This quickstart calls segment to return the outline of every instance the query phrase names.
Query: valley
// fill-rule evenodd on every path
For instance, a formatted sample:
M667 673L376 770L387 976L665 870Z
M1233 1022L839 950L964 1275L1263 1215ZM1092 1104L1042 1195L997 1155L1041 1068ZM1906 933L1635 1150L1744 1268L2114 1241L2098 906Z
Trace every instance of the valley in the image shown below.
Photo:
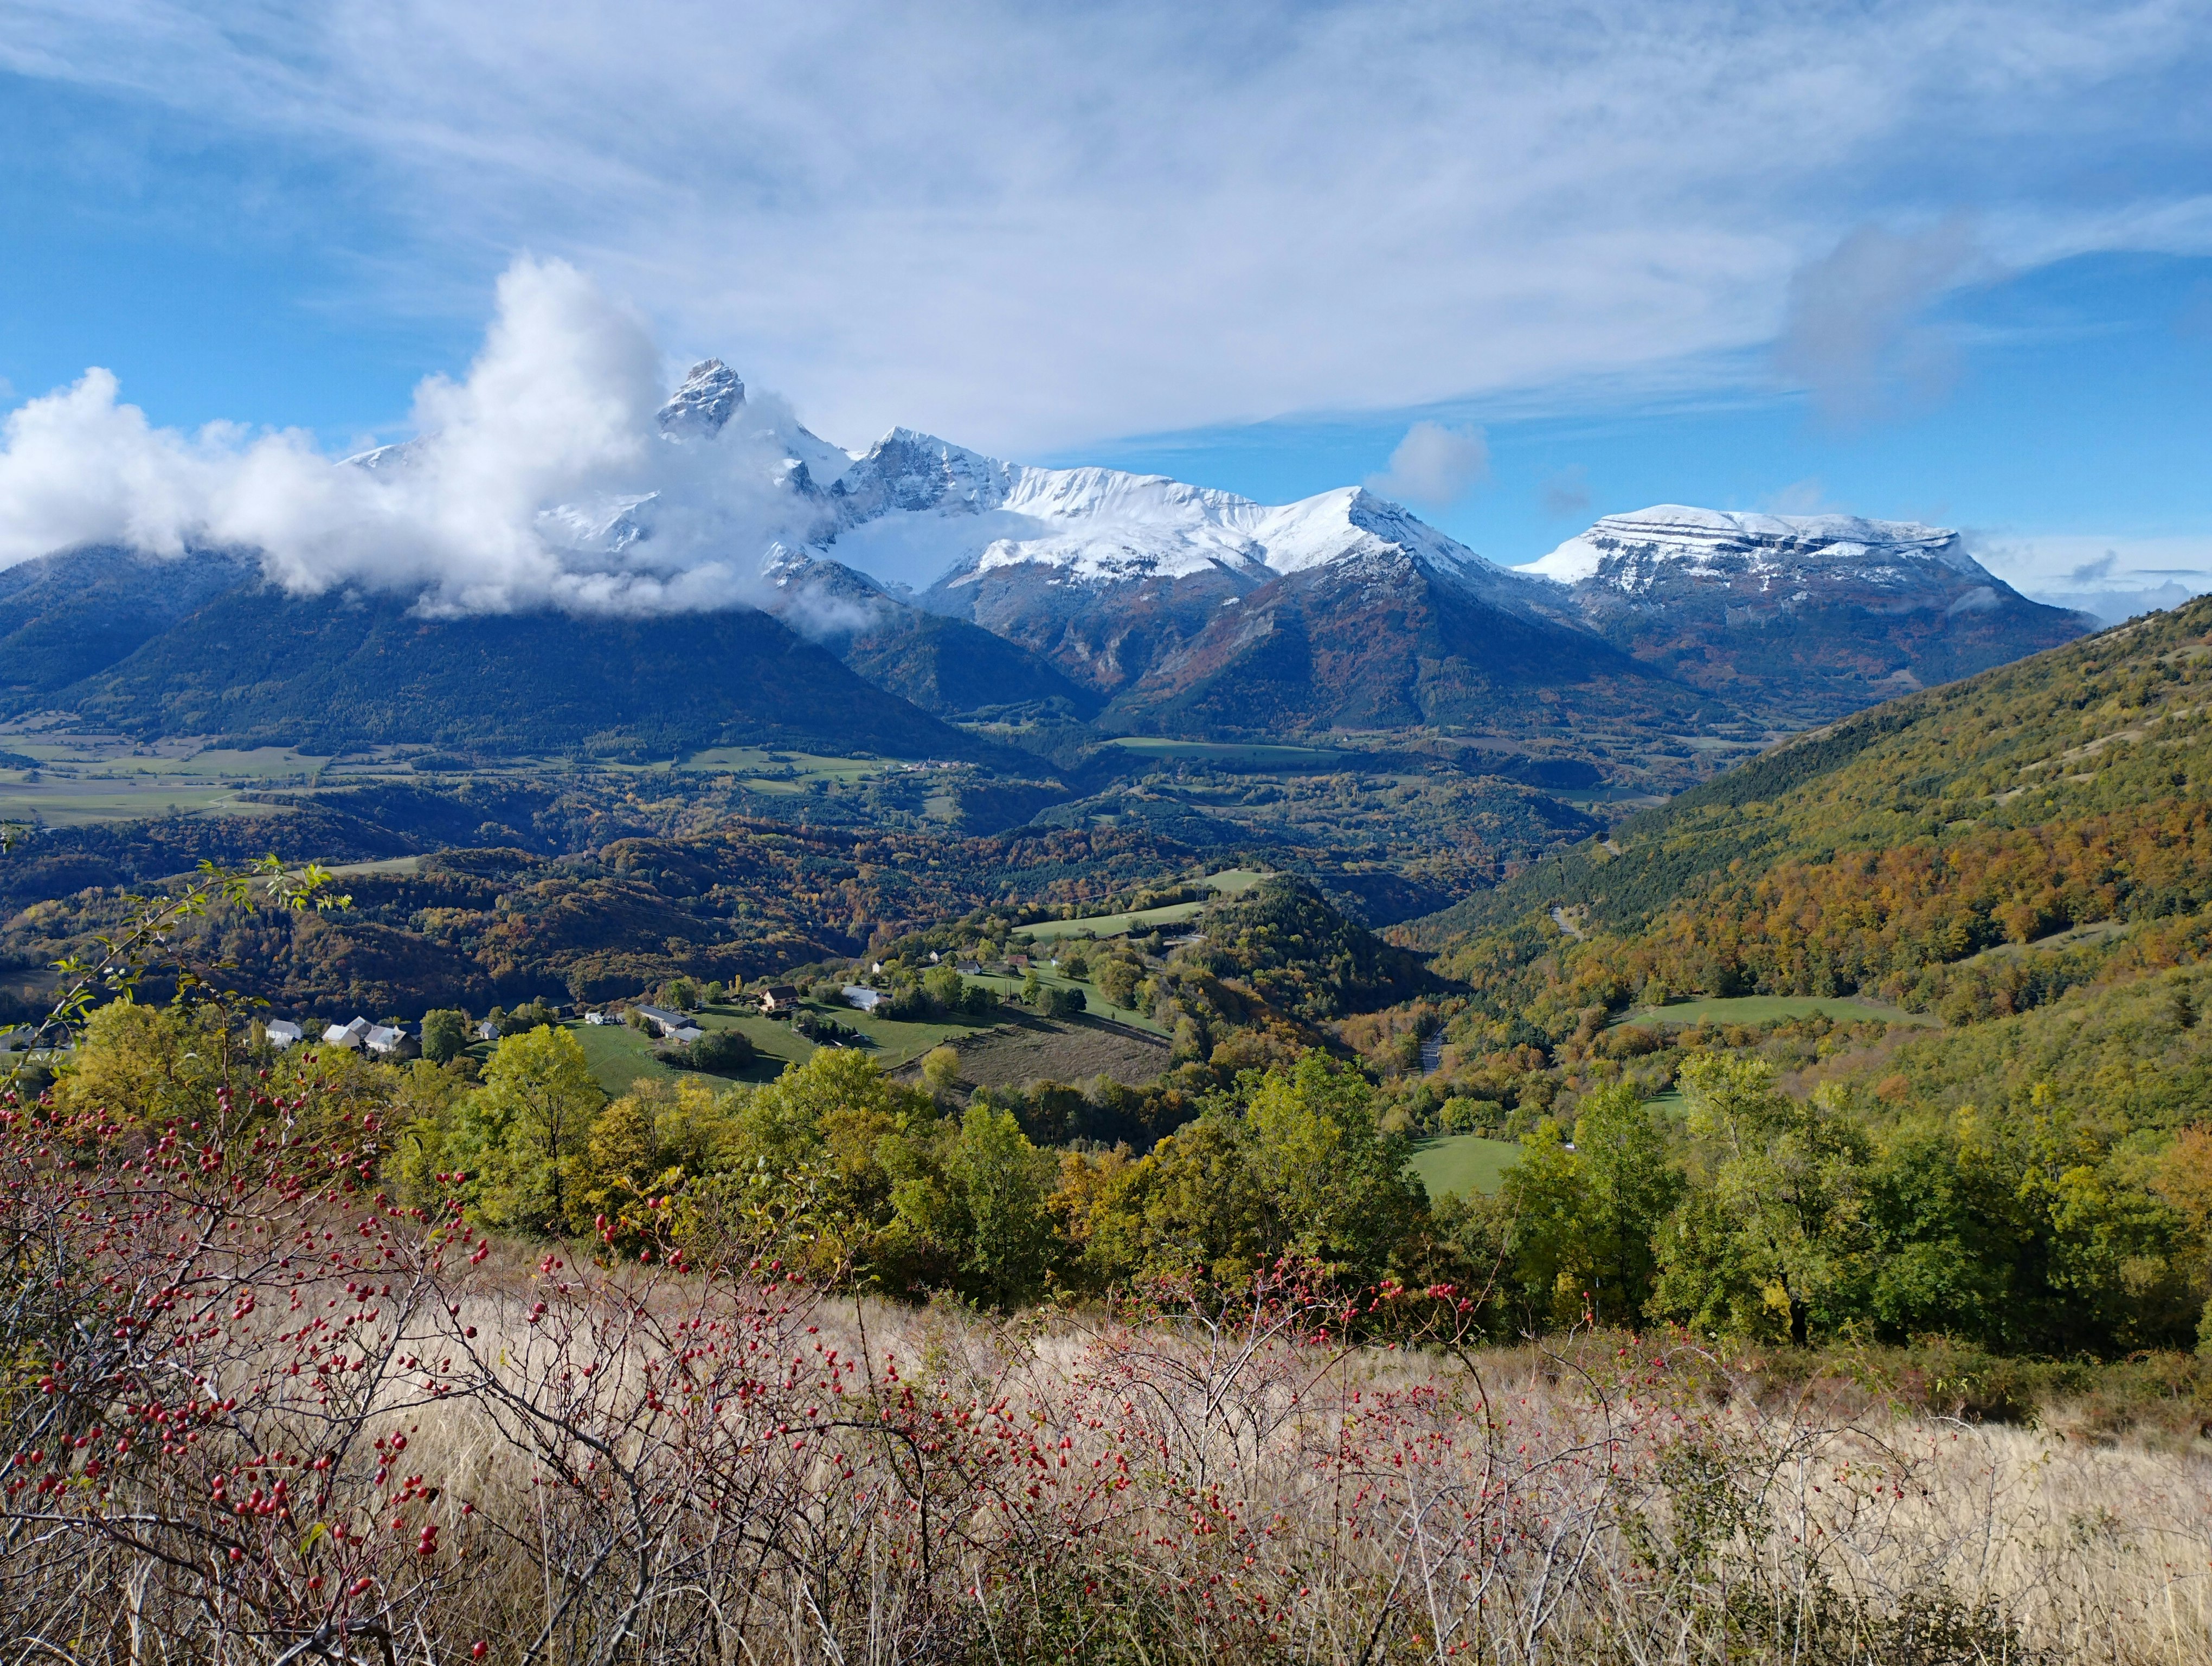
M1604 519L1538 561L1505 570L1363 489L1272 507L1153 477L1024 468L905 430L845 454L769 412L744 435L785 459L776 485L804 538L771 551L743 599L659 615L439 609L395 594L286 593L240 558L80 550L7 569L0 816L22 830L0 866L0 1018L37 1020L62 961L210 863L322 862L344 906L285 913L219 901L178 923L149 993L221 988L304 1027L457 1014L502 1032L406 1076L422 1140L470 1140L479 1089L526 1037L608 1104L738 1119L812 1080L909 1096L907 1164L951 1177L953 1129L998 1116L1054 1180L1053 1276L1079 1283L1240 1260L1280 1226L1272 1116L1294 1101L1369 1198L1334 1251L1369 1267L1487 1268L1483 1324L1532 1330L1571 1322L1571 1284L1614 1313L1790 1340L1936 1327L1994 1347L2170 1346L2209 1271L2176 1179L2197 1073L2197 958L2212 939L2200 751L2212 603L2104 631L2008 590L1946 529L1844 517L1726 514L1671 505ZM734 374L710 361L663 410L663 441L696 470L751 416ZM679 493L569 515L580 559L633 561L688 511ZM1806 1140L1837 1201L1795 1219L1806 1259L1767 1265L1742 1200L1792 1190ZM2096 1273L2039 1189L2058 1150L2118 1213L2094 1230L2134 1247ZM1911 1175L2007 1176L2005 1249L1909 1189ZM83 632L81 596L137 599L131 629ZM694 1139L669 1160L704 1187L725 1158ZM1981 1281L1972 1299L1923 1274L1931 1257ZM883 1239L876 1278L920 1279ZM657 1039L678 1009L697 1040Z

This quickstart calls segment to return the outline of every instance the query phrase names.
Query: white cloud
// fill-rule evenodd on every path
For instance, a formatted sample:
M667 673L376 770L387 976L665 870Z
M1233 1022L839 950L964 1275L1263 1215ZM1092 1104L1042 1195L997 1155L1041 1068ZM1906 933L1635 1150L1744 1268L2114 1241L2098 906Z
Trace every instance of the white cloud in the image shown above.
M1402 409L1602 374L1676 375L1685 360L1762 348L1778 335L1791 276L1830 256L1841 226L1914 223L1968 203L1994 258L2010 266L2087 247L2206 246L2205 124L2197 115L2212 18L2182 0L1875 0L1868 6L1747 8L1718 0L1603 0L1573 9L1443 0L1191 7L1139 0L1073 9L969 0L918 9L864 0L704 9L684 0L337 6L270 0L245 23L217 0L15 0L0 38L0 65L175 111L200 127L320 159L404 228L411 246L358 251L394 288L362 300L386 309L441 303L520 246L560 252L646 300L666 337L807 393L812 426L850 441L903 421L1016 456L1105 436L1320 408ZM1913 310L1857 276L1839 307L1802 293L1796 339L1821 378L1850 383L1856 342L1895 364L1896 321Z
M1391 454L1386 472L1368 477L1367 485L1385 497L1439 511L1455 505L1489 477L1489 454L1486 437L1480 428L1455 429L1426 419L1413 423Z
M661 356L641 319L565 262L521 260L499 283L497 314L465 380L426 379L414 400L417 439L368 467L325 458L299 432L259 433L218 423L191 435L153 427L103 368L12 412L0 433L0 566L72 545L112 542L173 557L208 547L254 551L271 578L303 594L349 584L418 594L431 611L498 611L540 605L637 613L711 607L763 596L759 560L772 540L804 538L811 512L775 483L787 452L775 429L789 416L778 401L755 397L717 436L671 444L658 434ZM606 529L639 498L649 536L626 543ZM684 511L653 522L655 495L674 485Z

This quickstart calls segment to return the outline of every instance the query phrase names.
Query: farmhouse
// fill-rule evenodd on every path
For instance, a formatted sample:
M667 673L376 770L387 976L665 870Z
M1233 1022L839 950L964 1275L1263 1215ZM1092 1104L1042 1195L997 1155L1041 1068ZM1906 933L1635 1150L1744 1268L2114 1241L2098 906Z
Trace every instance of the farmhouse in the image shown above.
M799 1005L799 994L794 985L775 984L761 988L757 993L762 1012L769 1013L794 1010Z
M304 1032L301 1025L290 1020L278 1019L268 1022L264 1027L264 1033L270 1044L277 1050L283 1050L303 1040Z
M323 1044L354 1049L362 1048L372 1026L367 1019L357 1017L344 1025L333 1024L326 1027L322 1037Z
M676 1037L682 1030L692 1027L692 1021L688 1015L667 1008L641 1004L629 1009L642 1017L657 1034L664 1037Z

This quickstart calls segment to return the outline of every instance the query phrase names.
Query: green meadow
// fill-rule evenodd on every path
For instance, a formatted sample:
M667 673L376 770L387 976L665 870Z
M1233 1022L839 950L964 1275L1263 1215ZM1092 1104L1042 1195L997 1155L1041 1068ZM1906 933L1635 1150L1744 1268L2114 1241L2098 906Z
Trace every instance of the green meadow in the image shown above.
M1170 904L1148 909L1060 921L1046 921L1017 928L1012 934L1037 943L1050 943L1073 938L1109 939L1190 920L1204 910L1204 901ZM1231 869L1210 874L1199 882L1220 895L1239 896L1267 875L1260 870Z
M1449 1195L1493 1194L1499 1189L1505 1170L1516 1161L1521 1151L1517 1143L1471 1134L1435 1136L1415 1142L1407 1165L1419 1177L1432 1199Z

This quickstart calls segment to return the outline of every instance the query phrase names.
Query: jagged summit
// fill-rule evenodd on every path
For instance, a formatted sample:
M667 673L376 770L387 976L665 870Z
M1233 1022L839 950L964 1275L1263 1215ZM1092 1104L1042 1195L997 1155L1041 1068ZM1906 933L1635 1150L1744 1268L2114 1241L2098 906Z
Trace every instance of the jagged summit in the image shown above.
M719 358L710 358L693 366L684 380L659 411L659 424L663 433L676 436L717 435L745 400L744 381Z
M1249 583L1392 550L1525 607L1538 605L1540 587L1496 566L1393 504L1359 488L1342 488L1279 507L1164 477L1101 468L1049 469L1006 463L910 430L896 429L860 459L830 489L838 512L836 528L820 541L822 552L896 587L943 594L1018 569L1034 569L1041 581L1086 587L1218 576Z

